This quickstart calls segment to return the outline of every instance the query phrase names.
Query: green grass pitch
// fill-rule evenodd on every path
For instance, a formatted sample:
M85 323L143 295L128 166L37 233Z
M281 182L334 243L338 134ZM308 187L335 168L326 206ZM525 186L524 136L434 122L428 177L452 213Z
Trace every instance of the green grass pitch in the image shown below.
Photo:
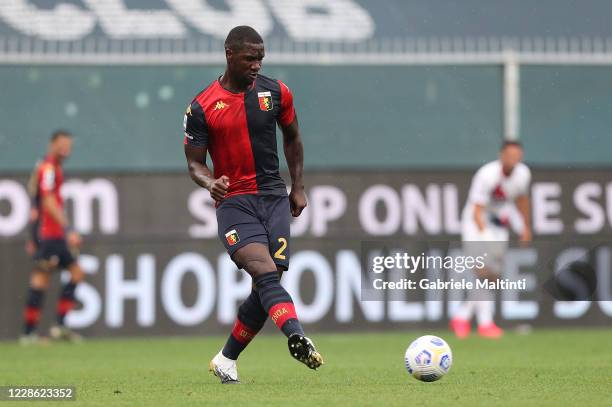
M410 377L404 369L403 354L411 340L428 332L418 331L375 334L312 334L327 363L316 373L290 358L283 335L263 335L256 338L238 362L242 385L223 386L207 372L208 362L225 341L223 337L91 340L79 345L60 344L40 345L24 348L13 342L0 342L0 385L72 385L77 387L77 402L21 402L14 405L127 406L236 406L271 405L294 406L400 405L407 406L612 406L612 330L541 330L525 336L510 333L500 341L488 341L474 337L460 342L446 332L435 333L447 339L453 351L454 362L450 373L437 383L421 383Z

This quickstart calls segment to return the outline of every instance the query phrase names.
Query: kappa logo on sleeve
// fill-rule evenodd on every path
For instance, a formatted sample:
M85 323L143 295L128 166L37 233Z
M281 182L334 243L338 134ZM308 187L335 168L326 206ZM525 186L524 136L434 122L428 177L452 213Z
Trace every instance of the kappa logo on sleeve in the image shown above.
M227 241L230 246L232 246L236 244L240 241L237 231L234 229L229 231L225 234L225 236Z

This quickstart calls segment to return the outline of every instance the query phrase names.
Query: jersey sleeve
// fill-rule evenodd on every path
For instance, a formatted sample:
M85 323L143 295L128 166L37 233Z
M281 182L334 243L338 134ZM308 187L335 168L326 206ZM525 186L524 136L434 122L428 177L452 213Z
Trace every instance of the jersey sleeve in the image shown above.
M184 144L188 144L192 146L201 147L206 147L208 144L208 130L203 110L200 104L197 100L194 100L188 107L185 113L183 121L184 135Z
M29 178L27 186L28 194L33 202L38 195L39 183L39 177L41 166L41 162L37 162Z
M287 86L283 82L279 80L281 96L280 112L277 121L283 128L291 124L295 118L295 111L293 101L293 96L291 92Z
M40 169L40 173L38 179L38 190L41 199L53 192L56 186L56 176L55 169L53 165L47 164L43 164Z
M489 203L493 186L489 178L483 168L476 173L472 181L472 184L469 193L469 201L474 204L486 206Z
M528 195L529 193L529 189L531 182L531 173L530 169L526 166L524 166L524 175L522 178L522 183L520 187L519 195L521 196Z

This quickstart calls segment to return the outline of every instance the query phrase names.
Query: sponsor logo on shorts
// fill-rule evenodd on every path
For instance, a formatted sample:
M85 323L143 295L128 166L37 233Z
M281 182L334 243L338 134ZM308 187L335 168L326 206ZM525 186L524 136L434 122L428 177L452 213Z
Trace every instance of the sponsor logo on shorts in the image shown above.
M227 241L230 246L232 246L236 244L240 241L237 231L234 229L229 231L225 234L225 236Z

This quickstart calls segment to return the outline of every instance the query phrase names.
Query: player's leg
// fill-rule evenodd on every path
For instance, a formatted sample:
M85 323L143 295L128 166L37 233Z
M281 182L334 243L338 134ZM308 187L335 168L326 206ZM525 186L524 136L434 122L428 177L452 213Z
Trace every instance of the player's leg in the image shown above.
M255 282L254 286L249 296L239 307L237 319L224 347L210 362L210 370L225 384L239 383L236 361L239 355L247 346L264 324L268 316L268 310L263 307ZM267 270L275 266L267 254L267 244L254 242L244 245L232 254L232 258L239 268L243 268L252 276L262 270ZM246 234L242 233L243 239Z
M256 212L256 197L249 195L230 197L222 203L217 210L218 230L219 236L231 258L240 270L244 266L233 256L237 251L248 244L257 242L267 246L268 240L265 228L261 223ZM251 293L239 308L236 322L234 328L222 353L228 357L235 360L262 327L267 319L267 313L263 309L254 284Z
M458 309L451 321L451 328L459 339L467 337L471 328L470 323L471 318L475 313L477 325L477 331L480 336L491 338L500 338L503 334L503 330L496 325L493 321L495 295L493 291L483 288L472 288L467 294L466 299ZM497 280L498 275L488 260L482 269L477 269L473 270L476 279L482 281L492 281ZM481 251L494 244L490 242L471 242L469 243L480 247Z
M263 326L268 316L267 312L263 308L254 284L251 293L239 307L236 322L223 348L210 362L210 369L216 376L220 378L222 383L238 383L237 365L236 361L241 353L248 345ZM218 233L228 253L232 257L238 268L243 268L242 264L238 262L234 256L235 252L246 245L254 242L258 242L263 245L267 245L268 241L265 228L258 219L255 206L256 202L255 198L250 196L236 196L225 200L217 209Z
M50 271L47 267L47 263L38 263L32 272L30 278L30 282L27 297L26 306L24 312L24 328L22 337L20 338L20 342L25 345L37 342L39 338L36 332L40 319L42 306L43 305L44 295L48 288L50 283Z
M259 296L254 284L251 293L240 306L238 310L238 314L231 333L228 338L222 350L222 355L231 360L237 360L240 354L254 338L264 325L268 317L267 313L261 304ZM282 276L284 269L278 266L279 277Z
M228 338L225 345L222 350L222 354L227 358L233 360L237 360L240 354L249 344L264 325L268 316L261 304L258 293L253 286L251 293L239 307L237 318L231 333Z
M473 294L471 291L466 294L466 299L455 305L455 311L449 324L450 328L460 340L469 336L471 329L471 320L475 312L477 301L473 298ZM463 253L466 256L478 251L479 243L482 239L481 234L472 220L465 216L462 220L462 231Z
M280 276L266 246L259 243L252 243L238 250L234 255L236 262L243 265L244 269L252 276L263 308L277 326L288 338L288 344L292 356L312 369L318 368L323 362L312 341L304 335L303 329L298 319L293 302L290 295L280 284Z
M503 257L507 248L508 232L506 228L498 227L493 225L489 227L489 240L486 244L486 250L488 254L484 269L480 273L479 278L488 281L496 281L502 273ZM474 295L478 296L476 303L476 316L479 335L486 338L497 339L503 336L503 330L494 322L495 300L495 291L482 289L474 291Z
M265 225L268 232L269 242L268 247L270 256L275 264L279 274L279 280L282 275L289 267L290 256L291 252L290 247L290 227L291 215L288 197L284 196L261 196L260 201L259 212L261 217L265 220ZM290 354L299 361L314 369L318 368L323 362L321 356L310 339L302 333L297 332L289 335L288 344Z
M276 266L269 253L267 245L259 243L252 243L243 247L236 252L233 257L237 263L242 265L252 278L263 308L280 330L288 337L294 333L299 333L303 334L303 329L297 318L292 300L290 294L280 285L280 276Z
M262 297L256 279L258 275L268 274L275 270L277 286L284 291L280 284L280 274L275 263L271 259L269 248L268 231L261 222L258 213L259 198L255 196L245 195L230 198L222 203L217 209L218 230L220 238L238 268L244 268L253 278L254 288L250 295L240 307L236 324L222 351L217 354L211 362L210 367L214 374L221 378L222 383L237 383L238 379L236 363L236 359L264 324L270 310L263 305ZM295 329L302 329L296 317L285 326L285 331L292 334ZM265 285L266 298L268 298L267 279L263 279L261 284ZM289 306L293 308L292 300L285 291L287 299ZM287 236L289 226L287 221Z
M41 240L33 256L34 266L30 278L26 304L24 312L24 323L23 334L19 341L23 344L28 344L36 342L40 339L36 332L40 319L44 296L50 284L50 273L57 265L58 259L54 257L48 240Z
M256 242L266 246L268 242L267 231L261 223L257 214L257 197L247 195L234 197L223 202L217 210L217 216L219 228L219 236L223 242L228 252L239 269L244 267L240 259L235 257L235 253L244 246ZM264 325L268 315L263 308L254 283L252 291L245 301L240 306L234 327L222 351L222 355L231 360L236 360L240 354Z
M278 271L288 269L290 254L290 214L289 201L286 196L262 196L258 198L257 210L260 219L264 219L264 223L268 238L267 248L253 247L250 252L236 253L238 260L249 261L253 264L244 268L251 275L258 290L262 306L269 314L275 324L284 332L287 337L294 333L304 334L303 330L297 318L291 297L280 284L281 273Z
M74 262L68 268L70 275L70 280L62 286L61 293L57 305L57 314L56 319L59 326L64 326L66 314L74 308L75 304L75 293L77 286L83 279L84 274L78 263Z
M75 307L75 293L77 286L84 278L84 273L80 266L73 256L68 247L66 241L62 240L56 242L58 256L60 260L60 268L67 269L70 274L69 280L62 286L56 309L56 325L52 326L50 331L50 335L53 339L70 341L75 342L82 340L81 336L69 329L65 325L65 316Z
M495 324L493 317L495 308L495 296L493 291L484 289L479 290L475 290L475 296L479 296L475 299L476 309L477 330L479 335L486 338L496 339L503 336L503 330Z
M250 294L239 307L236 321L232 330L223 348L213 359L210 363L210 369L224 384L235 383L239 383L237 368L237 360L240 354L254 338L264 325L268 315L261 305L258 293L253 286Z
M475 302L469 298L464 299L466 300L460 302L458 306L454 315L450 321L450 328L455 334L458 339L463 339L469 336L471 329L471 319L473 315L475 306Z

